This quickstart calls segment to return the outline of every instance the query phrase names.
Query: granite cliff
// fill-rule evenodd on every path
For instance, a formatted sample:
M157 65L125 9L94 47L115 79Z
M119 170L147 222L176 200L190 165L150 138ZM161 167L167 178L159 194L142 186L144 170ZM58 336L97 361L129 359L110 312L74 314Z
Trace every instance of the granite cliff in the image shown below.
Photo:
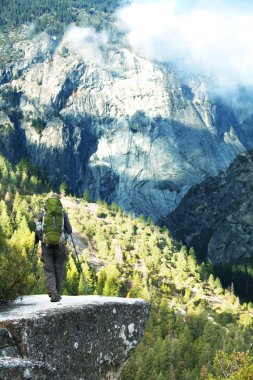
M147 303L140 300L93 296L81 296L77 297L63 296L63 300L57 304L50 304L47 296L42 295L38 296L27 296L21 301L17 301L10 307L1 307L0 324L0 378L5 380L22 379L59 379L63 380L76 379L94 380L105 379L119 379L121 370L130 353L140 341L143 335L149 312L149 307Z
M238 103L213 99L207 90L205 81L200 78L180 74L171 65L152 62L136 54L122 43L115 30L103 46L98 45L100 56L96 57L75 46L68 33L61 40L43 33L32 37L28 27L22 27L17 39L10 31L8 44L2 43L2 56L8 55L8 60L0 65L0 149L9 159L16 160L26 154L55 183L66 181L72 191L81 195L86 188L93 197L117 202L127 211L150 216L155 220L166 215L177 206L185 193L192 185L202 182L207 176L214 175L226 168L237 155L252 146L250 99L247 108Z
M210 177L200 184L192 187L187 193L177 208L166 218L161 221L161 224L166 224L178 240L181 240L189 246L193 246L201 259L209 259L215 264L222 264L250 262L253 256L253 211L252 206L253 202L252 198L253 178L253 150L238 156L235 160L229 167L227 171L223 171L217 177Z

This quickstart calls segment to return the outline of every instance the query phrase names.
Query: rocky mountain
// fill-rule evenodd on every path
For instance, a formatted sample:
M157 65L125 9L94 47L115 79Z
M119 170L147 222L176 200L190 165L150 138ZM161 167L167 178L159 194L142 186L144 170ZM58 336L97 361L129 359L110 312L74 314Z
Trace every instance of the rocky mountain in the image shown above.
M253 150L238 156L235 160L229 167L227 171L223 171L217 177L210 177L200 184L192 187L187 193L179 205L167 218L163 219L162 224L166 224L177 238L183 241L189 246L193 246L201 258L205 259L209 259L215 264L226 264L239 262L243 262L252 260L253 252L253 210L252 206L253 202L252 196L253 182Z
M99 32L88 28L87 14L82 12L84 28L74 26L62 38L44 33L33 34L30 27L24 26L1 34L0 103L0 148L7 158L17 161L20 156L26 155L55 183L67 182L71 190L80 195L87 189L93 197L117 202L127 211L151 217L155 220L165 216L176 207L188 189L193 185L201 182L208 176L214 176L227 167L237 155L252 146L251 111L252 97L248 99L248 106L241 105L238 101L215 99L210 95L203 79L180 73L171 65L152 62L136 54L124 42L123 36L118 32L111 15L106 29Z
M25 296L24 299L8 307L1 307L0 328L0 377L5 380L20 379L79 379L83 378L92 380L97 379L119 379L122 368L130 354L142 338L149 313L149 306L146 302L139 300L128 300L120 298L110 298L95 296L91 297L63 297L62 302L55 305L48 303L48 297L44 295Z

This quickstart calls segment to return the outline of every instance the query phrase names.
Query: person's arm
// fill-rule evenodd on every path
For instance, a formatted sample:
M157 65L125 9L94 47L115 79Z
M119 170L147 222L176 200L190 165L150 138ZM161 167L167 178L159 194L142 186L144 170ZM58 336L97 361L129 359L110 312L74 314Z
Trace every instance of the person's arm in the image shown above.
M38 235L37 229L36 231L35 229L35 236L34 243L37 244L39 243L40 239ZM38 217L38 222L41 222L42 224L43 216L43 211L41 211Z
M64 214L64 230L69 234L73 233L72 232L72 227L69 220L68 215L65 211Z

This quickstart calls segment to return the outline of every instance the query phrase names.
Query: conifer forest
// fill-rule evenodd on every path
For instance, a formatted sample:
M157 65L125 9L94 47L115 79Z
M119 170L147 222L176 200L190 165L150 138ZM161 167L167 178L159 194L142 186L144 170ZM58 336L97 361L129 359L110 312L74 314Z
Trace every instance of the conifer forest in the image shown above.
M68 256L64 294L72 295L93 294L111 296L142 298L151 303L150 319L143 340L129 360L125 367L122 380L145 379L249 379L253 370L252 355L253 308L251 303L242 303L233 292L233 288L223 289L220 280L213 276L211 263L198 263L193 249L188 250L179 243L175 242L165 228L155 226L151 220L145 220L142 216L135 218L124 213L120 207L113 203L109 205L98 199L96 203L90 203L89 194L85 191L82 198L76 198L67 193L63 184L61 190L62 198L74 229L75 243L80 255L82 268L88 287L88 292L79 273L72 245L68 243ZM34 239L33 225L48 193L52 188L48 181L40 178L40 172L25 159L14 165L1 156L0 160L1 192L0 210L1 214L0 296L1 302L13 300L25 294L42 294L46 292L43 273L39 255L39 247L33 255Z

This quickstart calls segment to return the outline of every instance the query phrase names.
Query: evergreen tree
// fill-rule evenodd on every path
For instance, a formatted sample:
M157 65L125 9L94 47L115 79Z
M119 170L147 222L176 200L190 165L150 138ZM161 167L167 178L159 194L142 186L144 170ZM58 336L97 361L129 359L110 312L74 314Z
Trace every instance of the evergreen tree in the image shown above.
M101 269L98 274L98 278L96 288L96 294L101 295L103 294L103 291L105 284L107 276L105 270L106 269Z
M13 232L11 224L11 219L8 213L8 211L6 203L2 200L0 202L0 228L2 232L6 238L10 238Z
M94 290L94 281L88 264L86 262L81 264L82 269L84 276L86 284L85 286L85 284L82 276L80 276L79 281L78 290L78 294L93 294Z
M67 264L66 283L66 287L68 294L73 295L78 295L79 281L79 274L74 260L72 256L69 256L69 259Z
M119 282L118 277L119 279L119 273L117 269L113 265L109 265L106 269L106 278L103 290L103 295L106 296L119 296L120 285Z

